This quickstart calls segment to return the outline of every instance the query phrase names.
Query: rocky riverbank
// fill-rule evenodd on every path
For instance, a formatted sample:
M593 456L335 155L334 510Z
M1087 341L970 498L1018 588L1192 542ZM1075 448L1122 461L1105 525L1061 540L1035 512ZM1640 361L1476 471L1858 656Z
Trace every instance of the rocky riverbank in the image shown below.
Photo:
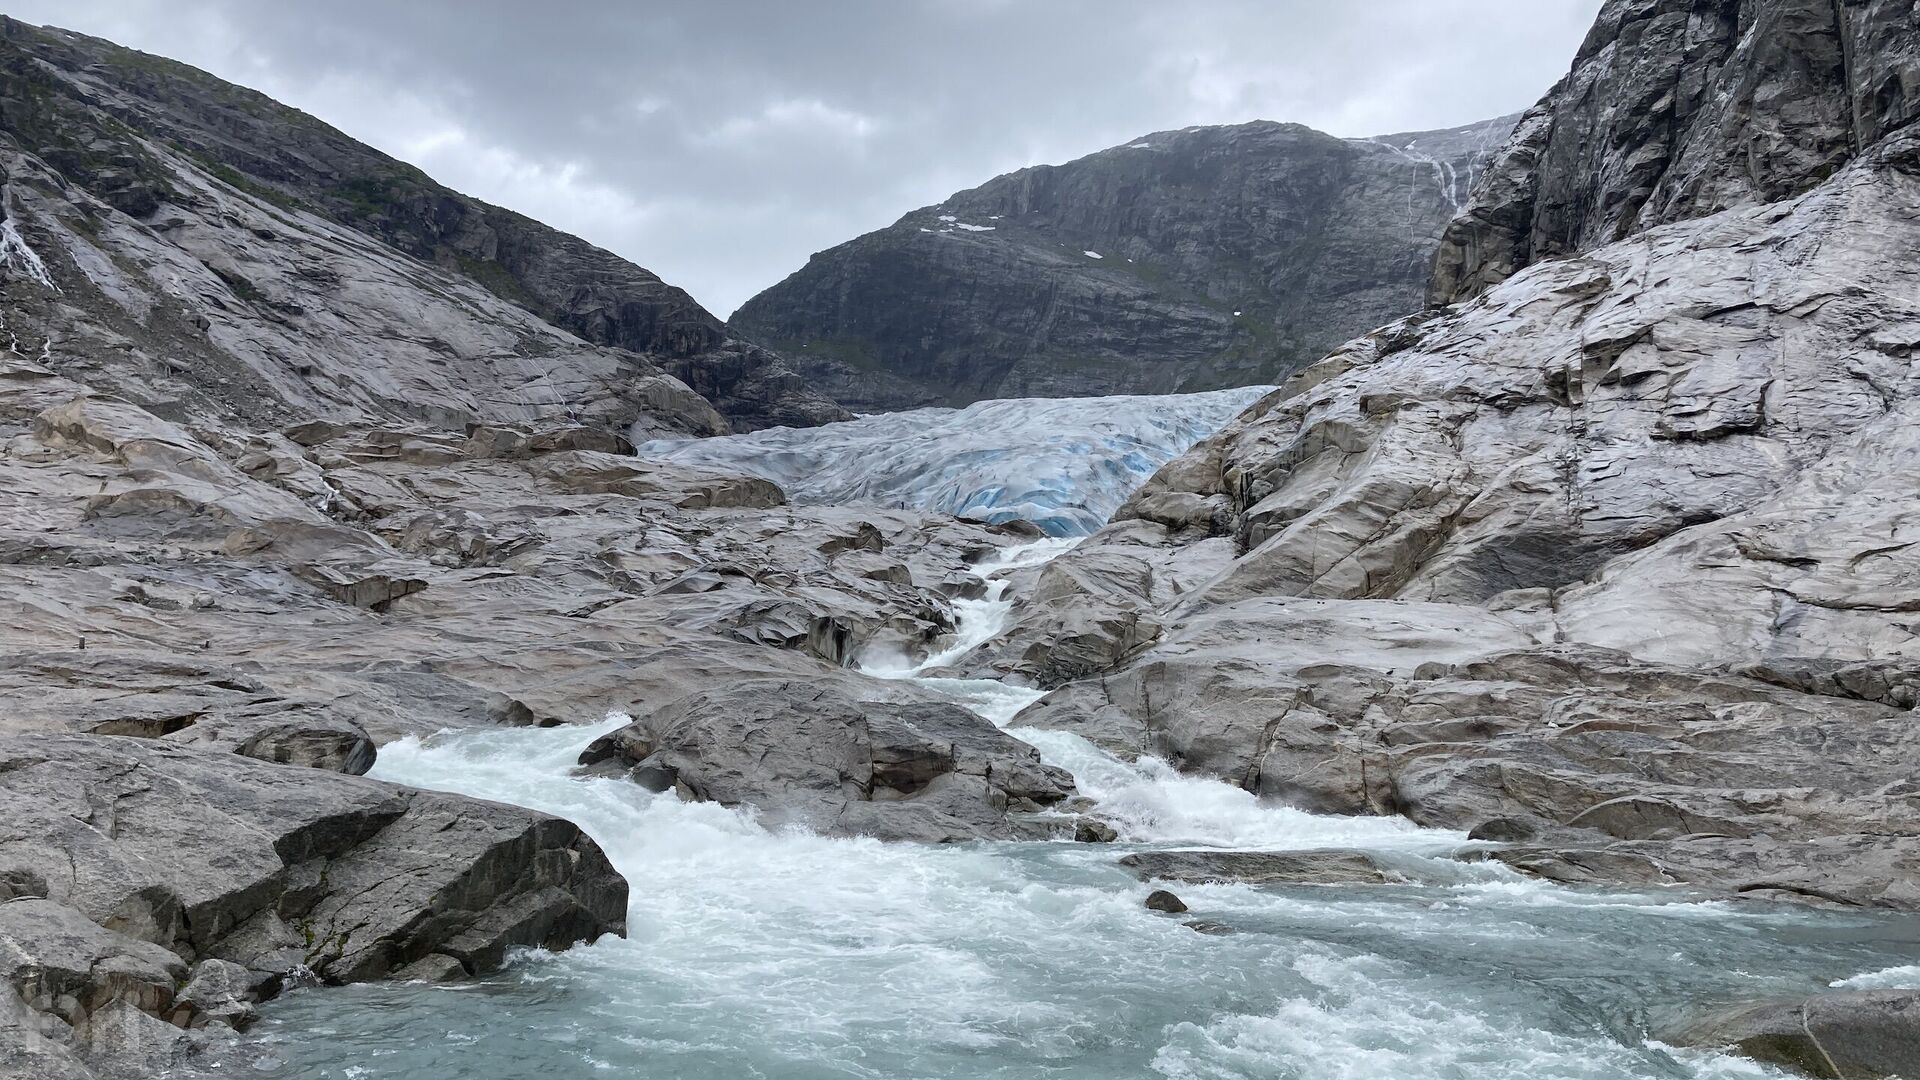
M743 470L637 456L634 444L843 415L784 365L636 266L446 189L292 111L178 66L56 31L0 26L5 346L0 356L0 1050L35 1077L136 1075L183 1062L293 984L473 977L521 946L557 949L623 932L632 895L604 848L563 817L364 776L396 740L438 731L606 722L565 749L569 776L759 813L765 826L888 840L1118 839L1122 797L1102 808L1036 748L1213 779L1210 797L1445 829L1449 852L1258 851L1274 833L1206 835L1234 853L1132 852L1122 865L1152 883L1397 889L1471 873L1883 913L1920 911L1915 535L1906 505L1919 463L1920 35L1903 4L1611 2L1565 80L1527 115L1445 232L1426 310L1347 343L1154 474L1098 532L1064 557L983 583L974 567L1041 530L886 507L791 505L778 484ZM1676 1021L1667 1036L1827 1076L1886 1075L1911 1068L1914 990L1845 986ZM934 680L987 675L1044 692L1004 731ZM968 604L994 588L1014 605L978 650L943 652ZM861 655L941 661L907 680L858 671ZM1031 486L1061 529L1079 522L1056 483ZM1159 932L1130 901L1116 949ZM958 216L925 243L985 244Z
M1920 908L1920 796L1913 784L1916 641L1909 599L1919 574L1902 493L1914 471L1920 307L1920 145L1910 73L1920 41L1889 5L1761 5L1710 23L1714 49L1678 57L1646 46L1693 25L1681 5L1611 3L1567 80L1536 107L1454 228L1435 286L1448 299L1475 281L1473 299L1397 322L1340 348L1157 474L1103 531L1048 569L1000 642L989 644L972 666L1059 688L1019 722L1081 732L1107 746L1157 754L1295 804L1342 813L1391 813L1512 843L1497 857L1553 880L1688 885L1831 904ZM1621 156L1590 160L1591 92L1639 102L1656 96L1650 55L1680 64L1717 113L1614 119ZM1706 192L1731 131L1767 127L1763 103L1792 88L1832 107L1795 115L1767 169ZM1567 210L1615 203L1629 165L1659 197L1598 225ZM1517 256L1482 233L1528 213L1536 246ZM1639 154L1637 140L1679 139L1670 157ZM1815 64L1845 47L1845 67Z

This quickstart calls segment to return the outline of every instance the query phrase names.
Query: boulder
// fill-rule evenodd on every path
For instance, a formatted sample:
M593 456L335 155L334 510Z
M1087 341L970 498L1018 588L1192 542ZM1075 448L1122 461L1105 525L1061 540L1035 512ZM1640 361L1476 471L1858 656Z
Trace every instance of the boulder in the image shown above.
M1156 890L1149 894L1144 902L1148 909L1160 912L1174 914L1187 912L1188 907L1179 897L1172 893L1164 890Z
M472 972L497 964L513 945L560 947L623 928L626 886L594 843L569 823L520 809L311 769L274 765L168 743L114 737L44 736L0 740L0 896L46 898L126 937L160 947L187 964L216 958L243 965L257 980L278 981L302 965L329 983L379 978L433 953L453 956Z
M1711 1010L1661 1037L1676 1045L1732 1050L1753 1059L1815 1077L1837 1080L1875 1080L1920 1075L1920 990L1875 990L1816 994L1805 998L1750 1003Z
M1062 801L1073 791L1071 777L1041 762L1038 752L965 708L943 703L892 703L857 699L833 684L759 680L700 691L665 706L596 741L581 756L582 765L595 766L611 761L633 767L635 779L661 789L671 786L685 798L755 808L769 825L798 825L831 835L868 835L897 840L945 841L1025 835L1018 814Z

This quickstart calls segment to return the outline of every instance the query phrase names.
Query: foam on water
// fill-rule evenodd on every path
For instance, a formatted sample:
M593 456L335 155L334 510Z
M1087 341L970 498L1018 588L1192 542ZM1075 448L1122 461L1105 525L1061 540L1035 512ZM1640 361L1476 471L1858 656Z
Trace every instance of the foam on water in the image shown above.
M1920 959L1911 924L1861 915L1695 903L1683 894L1612 894L1551 887L1491 865L1434 861L1453 870L1432 886L1263 889L1231 884L1178 886L1192 914L1172 919L1142 906L1147 888L1114 865L1121 854L1154 847L1365 848L1402 860L1445 854L1462 838L1390 820L1326 818L1265 804L1231 785L1181 775L1155 758L1124 763L1073 734L1009 727L1067 769L1123 834L1121 844L991 843L929 847L766 830L751 813L651 794L624 780L573 777L578 751L626 717L574 728L472 731L383 747L375 776L532 807L574 820L598 841L631 885L628 938L522 957L505 971L468 987L374 985L298 992L269 1006L255 1040L258 1074L281 1077L566 1079L612 1073L688 1080L962 1078L1380 1080L1691 1078L1717 1080L1780 1075L1752 1063L1650 1043L1645 1032L1682 1002L1806 992L1850 972ZM990 681L923 678L916 672L954 659L996 631L1006 617L1005 574L1060 547L1006 553L987 566L988 595L963 608L952 646L920 664L871 657L885 674L917 680L1005 726L1039 693ZM1196 933L1181 918L1199 918L1230 933Z
M1071 732L1012 727L1010 732L1040 749L1045 760L1073 772L1079 792L1096 800L1101 814L1125 840L1146 843L1274 850L1292 850L1363 845L1442 853L1466 840L1463 834L1418 828L1401 819L1327 817L1262 803L1246 790L1216 780L1183 775L1163 760L1149 756L1125 763ZM987 584L983 598L955 603L956 630L950 644L916 664L894 654L861 657L862 669L885 678L911 679L954 699L1003 727L1045 693L994 681L923 677L918 673L951 664L1005 629L1013 604L1006 594L1010 573L1041 564L1071 549L1076 540L1051 540L999 552L974 567Z
M1804 988L1833 935L1793 939L1822 916L1710 910L1712 918L1648 922L1676 904L1662 898L1611 897L1605 907L1533 906L1459 888L1259 889L1233 885L1179 886L1193 915L1236 931L1205 935L1141 906L1146 887L1115 869L1113 859L1139 845L991 844L925 847L767 831L748 813L651 794L625 781L570 776L579 749L626 719L617 715L589 727L479 731L397 743L384 750L378 776L532 807L572 818L597 839L632 885L629 936L558 954L534 953L477 986L377 985L299 992L269 1007L256 1044L262 1075L324 1077L576 1078L617 1070L650 1077L725 1078L935 1077L1442 1078L1755 1077L1775 1074L1713 1055L1686 1057L1645 1041L1640 1029L1651 999L1723 992L1729 980L1755 993ZM1850 945L1823 963L1849 971L1871 950ZM1871 937L1872 921L1855 920L1854 938Z
M1920 989L1920 965L1904 965L1865 973L1834 981L1830 984L1832 988L1849 990L1898 989Z

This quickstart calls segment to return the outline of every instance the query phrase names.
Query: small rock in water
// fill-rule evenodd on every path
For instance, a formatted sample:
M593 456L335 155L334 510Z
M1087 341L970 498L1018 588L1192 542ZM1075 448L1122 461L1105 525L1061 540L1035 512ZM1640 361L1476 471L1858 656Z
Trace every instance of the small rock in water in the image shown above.
M1118 839L1117 831L1105 822L1089 818L1083 818L1075 826L1074 841L1081 843L1111 843Z
M1155 890L1146 898L1145 906L1151 910L1169 913L1182 913L1188 910L1187 905L1177 896L1167 890Z
M1199 933L1214 936L1222 936L1232 934L1236 932L1234 928L1225 924L1209 920L1194 920L1184 923L1183 925Z

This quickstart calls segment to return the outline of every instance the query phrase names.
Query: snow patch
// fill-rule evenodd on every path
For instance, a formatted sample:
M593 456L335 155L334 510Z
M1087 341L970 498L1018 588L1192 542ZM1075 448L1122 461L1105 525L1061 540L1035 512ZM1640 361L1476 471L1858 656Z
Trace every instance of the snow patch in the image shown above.
M1098 260L1104 258L1104 256L1096 251L1089 250L1085 250L1081 253L1087 257Z
M1151 148L1152 144L1145 142L1138 142L1133 144L1129 144L1126 148L1131 149L1147 149Z
M966 231L973 232L978 232L995 231L996 226L986 226L963 223L956 223L956 228Z

